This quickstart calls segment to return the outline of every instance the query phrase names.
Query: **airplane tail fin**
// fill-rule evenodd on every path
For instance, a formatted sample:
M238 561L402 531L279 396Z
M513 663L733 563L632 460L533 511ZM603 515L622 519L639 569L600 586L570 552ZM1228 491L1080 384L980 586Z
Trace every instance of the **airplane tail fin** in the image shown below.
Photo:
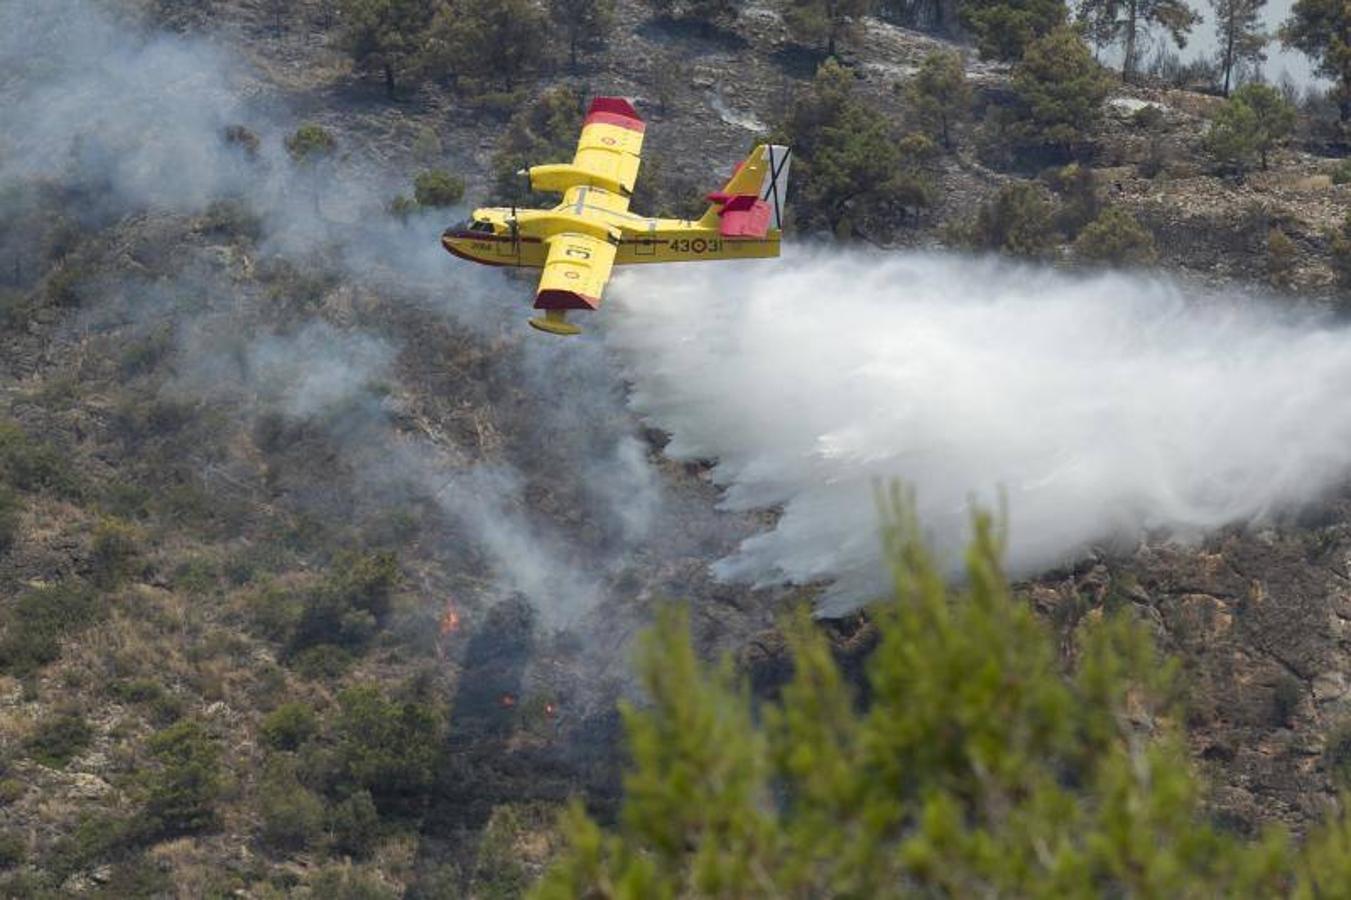
M721 190L708 195L711 205L700 221L701 225L719 227L723 235L729 237L764 237L769 230L782 230L784 221L791 150L785 146L762 144L757 146L745 160L737 164L731 177Z

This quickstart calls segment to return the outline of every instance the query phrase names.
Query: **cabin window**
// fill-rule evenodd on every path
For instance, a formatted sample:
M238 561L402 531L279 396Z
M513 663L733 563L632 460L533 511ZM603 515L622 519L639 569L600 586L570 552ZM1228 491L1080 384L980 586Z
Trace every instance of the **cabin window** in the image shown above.
M479 232L492 233L495 231L492 223L487 221L474 221L470 228L471 231Z

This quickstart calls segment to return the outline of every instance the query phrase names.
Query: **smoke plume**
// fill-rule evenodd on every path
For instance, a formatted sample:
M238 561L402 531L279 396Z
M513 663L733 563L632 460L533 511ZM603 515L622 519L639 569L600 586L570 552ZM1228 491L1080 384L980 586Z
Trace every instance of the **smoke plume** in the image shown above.
M881 589L875 485L898 478L916 489L920 519L939 551L950 555L964 543L971 503L993 507L1007 494L1011 568L1023 576L1070 561L1096 542L1137 539L1145 529L1165 529L1184 538L1227 523L1259 521L1310 500L1343 480L1351 466L1351 411L1343 397L1351 376L1351 332L1251 299L1194 296L1170 280L1109 273L1086 277L957 256L804 250L776 263L693 268L677 280L626 272L610 312L608 342L627 361L634 409L673 436L666 452L678 459L711 459L728 509L782 508L778 523L715 565L721 577L758 583L834 581L825 608L847 608Z

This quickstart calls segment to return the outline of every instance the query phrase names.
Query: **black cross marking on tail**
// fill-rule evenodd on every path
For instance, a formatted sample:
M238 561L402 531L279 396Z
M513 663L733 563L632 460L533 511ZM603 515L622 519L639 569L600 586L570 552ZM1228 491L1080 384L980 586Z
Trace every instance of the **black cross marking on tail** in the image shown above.
M790 148L786 148L782 158L776 161L774 157L773 145L769 145L768 151L770 166L770 179L764 195L761 200L769 200L771 196L776 197L773 204L775 216L775 227L782 230L780 205L777 201L778 194L777 189L777 181L780 174L787 165L792 152Z

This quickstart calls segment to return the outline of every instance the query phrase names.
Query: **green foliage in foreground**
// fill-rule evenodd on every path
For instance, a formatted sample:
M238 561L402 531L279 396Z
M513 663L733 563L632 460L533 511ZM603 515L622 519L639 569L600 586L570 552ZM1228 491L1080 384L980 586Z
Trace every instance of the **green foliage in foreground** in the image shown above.
M917 537L917 524L895 506L885 531L894 595L873 612L881 640L868 665L865 705L846 682L825 638L802 611L787 626L796 671L777 702L754 714L747 689L727 661L710 668L695 656L685 615L669 610L646 638L639 667L650 705L623 710L633 760L619 823L607 832L575 806L563 827L571 844L536 891L540 898L785 897L1166 897L1347 896L1351 886L1351 824L1343 817L1329 823L1296 852L1285 833L1273 830L1252 844L1207 823L1175 708L1175 665L1159 656L1147 629L1127 613L1089 619L1079 630L1072 671L1066 672L1049 627L1011 593L1000 567L1001 543L988 517L977 517L963 588L950 588Z

